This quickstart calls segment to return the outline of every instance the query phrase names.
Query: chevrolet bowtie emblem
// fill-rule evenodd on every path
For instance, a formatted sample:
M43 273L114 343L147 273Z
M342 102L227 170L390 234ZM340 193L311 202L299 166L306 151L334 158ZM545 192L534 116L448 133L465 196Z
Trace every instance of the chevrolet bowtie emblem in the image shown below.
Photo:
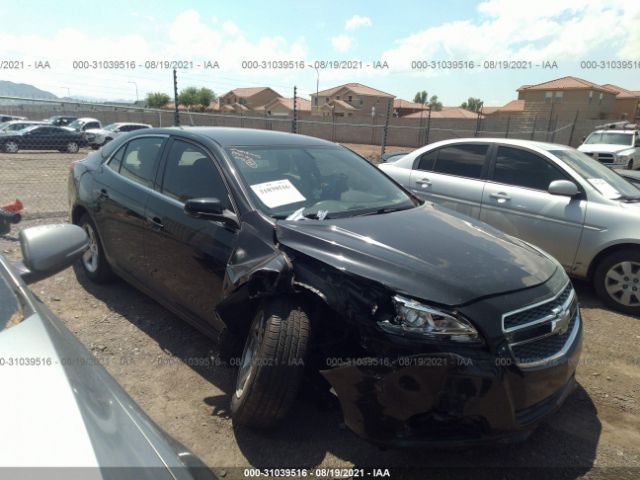
M555 316L551 321L551 329L553 334L562 335L568 330L571 317L571 309L564 309L561 307L557 307L552 310Z

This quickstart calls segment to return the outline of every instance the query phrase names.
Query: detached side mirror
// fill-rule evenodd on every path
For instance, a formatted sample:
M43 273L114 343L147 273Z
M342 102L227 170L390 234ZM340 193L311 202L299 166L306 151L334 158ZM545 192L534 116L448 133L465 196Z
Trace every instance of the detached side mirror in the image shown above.
M203 219L222 222L234 228L239 228L239 222L237 217L233 212L224 209L219 199L213 197L192 198L185 202L184 210L187 215L194 218Z
M20 232L19 236L23 259L15 266L23 280L27 283L32 283L53 275L72 265L88 249L89 241L86 232L78 226L69 224L56 224L54 225L45 225L28 228Z
M573 197L580 193L578 186L574 183L570 181L566 180L556 180L551 182L548 188L548 192L555 195L560 195L564 196Z

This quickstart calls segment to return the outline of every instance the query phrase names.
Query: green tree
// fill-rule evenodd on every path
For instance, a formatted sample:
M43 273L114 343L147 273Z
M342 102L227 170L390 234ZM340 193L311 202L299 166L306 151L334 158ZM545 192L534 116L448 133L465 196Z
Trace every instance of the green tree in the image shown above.
M461 107L467 110L474 112L478 112L482 106L483 103L481 99L472 97L469 97L467 101L462 103Z
M194 87L187 87L182 89L178 95L178 103L187 107L188 108L192 107L192 106L200 104L199 92L198 88Z
M442 104L438 99L437 95L432 95L430 99L428 104L431 109L435 111L439 111L442 110Z
M205 87L201 87L198 92L198 103L202 106L203 110L208 107L213 100L215 100L216 96L213 90Z
M417 103L422 104L424 105L427 101L428 96L427 91L422 90L424 91L418 91L414 97L413 103Z
M146 94L145 102L145 106L151 108L161 108L165 106L170 100L169 95L161 92L150 92Z

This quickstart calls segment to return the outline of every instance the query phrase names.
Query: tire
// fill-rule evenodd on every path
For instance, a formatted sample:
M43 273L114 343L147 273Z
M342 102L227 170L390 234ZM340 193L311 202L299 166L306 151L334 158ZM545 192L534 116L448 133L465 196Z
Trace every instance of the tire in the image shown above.
M19 146L17 142L13 141L10 141L4 144L4 151L7 153L17 153L19 150Z
M94 223L88 214L84 214L80 219L78 224L88 235L90 244L89 248L83 255L81 259L82 268L84 272L90 280L96 283L107 283L113 279L114 275L106 259L100 238Z
M65 148L65 152L70 153L77 153L79 150L79 144L76 142L70 141L72 142L68 142Z
M601 260L594 271L593 281L595 290L603 302L610 308L632 315L640 315L640 250L624 249L610 254Z
M309 319L303 310L286 298L266 300L259 308L249 330L240 362L235 389L232 394L231 413L234 423L255 428L273 428L289 411L296 397L302 378L304 367L303 363L306 352L310 329Z

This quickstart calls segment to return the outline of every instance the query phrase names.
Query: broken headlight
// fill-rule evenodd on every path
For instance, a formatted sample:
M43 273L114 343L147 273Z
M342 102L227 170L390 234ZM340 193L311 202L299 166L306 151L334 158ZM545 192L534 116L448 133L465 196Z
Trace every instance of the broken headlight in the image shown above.
M477 331L471 323L457 314L440 310L411 299L396 295L393 299L397 315L391 320L385 320L378 323L382 329L388 332L401 335L425 337L435 339L444 339L458 342L471 343L480 343L481 339Z

